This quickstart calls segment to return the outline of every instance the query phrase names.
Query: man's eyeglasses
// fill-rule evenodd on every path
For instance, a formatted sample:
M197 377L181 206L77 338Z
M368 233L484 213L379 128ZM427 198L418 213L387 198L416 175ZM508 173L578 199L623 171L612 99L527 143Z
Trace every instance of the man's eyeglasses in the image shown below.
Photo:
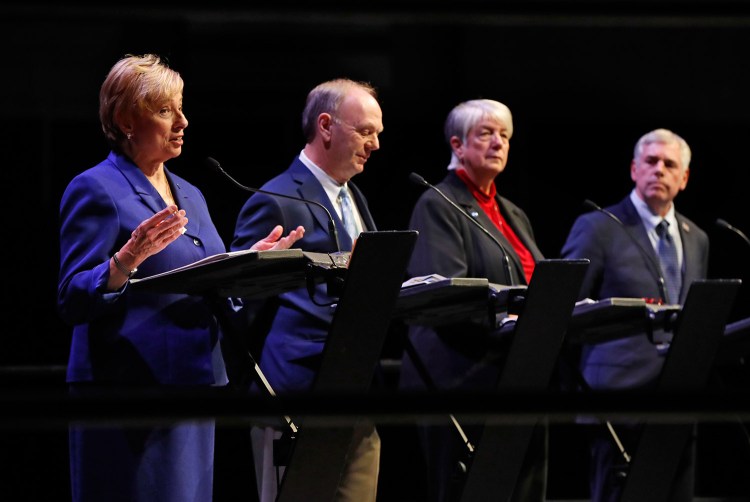
M356 132L362 138L367 141L375 142L378 138L379 133L378 132L366 127L357 127L342 120L332 115L332 121L337 124L344 126Z

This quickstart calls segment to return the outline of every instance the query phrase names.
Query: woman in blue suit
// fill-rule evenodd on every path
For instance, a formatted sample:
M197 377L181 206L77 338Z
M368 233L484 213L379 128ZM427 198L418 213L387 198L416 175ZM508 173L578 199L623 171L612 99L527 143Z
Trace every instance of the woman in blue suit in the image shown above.
M111 151L104 161L73 178L61 200L61 261L57 300L61 317L73 327L67 378L73 395L139 388L184 388L226 384L227 378L219 347L222 332L209 302L201 296L143 293L128 289L129 279L135 275L144 277L173 269L227 250L211 219L201 191L166 168L165 162L180 155L188 122L182 110L183 79L155 55L126 56L112 67L100 91L100 121ZM94 500L210 501L212 497L214 429L212 420L155 427L70 427L71 482L73 501ZM287 248L303 234L301 226L282 239L280 226L252 247L259 250Z

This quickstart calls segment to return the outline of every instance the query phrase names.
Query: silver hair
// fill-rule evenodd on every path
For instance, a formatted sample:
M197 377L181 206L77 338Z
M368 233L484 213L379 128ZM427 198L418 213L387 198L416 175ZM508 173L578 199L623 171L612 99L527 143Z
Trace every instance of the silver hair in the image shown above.
M673 144L678 144L680 152L681 162L683 171L688 170L691 159L691 150L687 143L682 137L667 129L661 128L649 132L642 136L635 145L633 158L637 159L647 145L654 143Z
M480 122L487 119L499 122L507 128L508 132L508 138L512 137L513 129L512 114L507 106L497 101L488 99L476 99L463 102L452 109L447 118L444 127L445 140L450 144L451 137L455 136L465 142L469 131ZM455 169L461 164L456 154L452 153L451 159L448 169Z

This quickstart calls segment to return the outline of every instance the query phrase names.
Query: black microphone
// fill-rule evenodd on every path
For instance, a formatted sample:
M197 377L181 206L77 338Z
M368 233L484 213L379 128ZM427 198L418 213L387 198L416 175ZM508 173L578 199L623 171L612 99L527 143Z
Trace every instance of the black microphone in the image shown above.
M245 186L241 184L232 177L223 169L218 161L209 156L206 160L207 165L224 176L240 188L246 191L265 194L271 196L284 198L301 202L307 204L311 204L320 207L327 214L329 229L335 240L337 251L341 253L341 248L337 231L334 220L328 209L322 204L316 201L304 199L283 194Z
M740 230L730 224L724 220L719 218L715 223L718 227L728 230L736 234L741 238L750 246L750 239Z
M584 205L590 208L606 215L618 224L622 229L636 245L641 253L654 268L657 272L658 278L658 288L663 301L674 300L679 301L679 299L668 299L666 294L665 283L659 263L655 261L653 257L633 235L621 220L617 216L588 199L584 200Z
M505 271L511 285L519 284L519 282L514 281L509 256L504 246L486 229L477 221L468 214L468 213L449 198L440 190L435 186L426 181L424 178L416 173L412 172L409 176L410 180L415 183L432 189L436 192L461 214L464 216L475 225L499 247L503 255L503 263Z

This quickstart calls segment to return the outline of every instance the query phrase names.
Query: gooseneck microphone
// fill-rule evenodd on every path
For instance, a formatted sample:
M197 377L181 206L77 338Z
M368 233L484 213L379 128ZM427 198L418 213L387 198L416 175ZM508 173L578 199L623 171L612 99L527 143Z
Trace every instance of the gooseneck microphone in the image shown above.
M659 294L664 302L677 300L668 298L666 294L665 281L661 271L661 266L634 236L627 227L617 216L587 198L584 202L584 205L592 209L604 214L617 223L619 227L623 230L637 247L643 256L654 268L658 276L657 286L658 284Z
M724 220L720 218L716 220L715 224L719 227L732 232L739 236L746 243L750 246L750 239L740 230L730 224Z
M329 232L333 235L338 253L342 251L338 234L333 217L328 209L322 204L316 201L296 197L283 194L245 186L241 184L232 177L223 169L218 161L211 157L207 157L206 162L209 167L218 172L228 179L238 187L246 191L265 194L270 196L284 198L319 207L325 212L328 220Z
M416 173L412 172L409 176L410 182L430 188L436 192L461 214L474 224L478 228L499 247L503 255L503 265L508 279L511 285L521 284L514 280L514 275L510 263L510 259L506 249L492 234L477 221L473 218L463 209L443 193L440 189L426 181L423 177Z

